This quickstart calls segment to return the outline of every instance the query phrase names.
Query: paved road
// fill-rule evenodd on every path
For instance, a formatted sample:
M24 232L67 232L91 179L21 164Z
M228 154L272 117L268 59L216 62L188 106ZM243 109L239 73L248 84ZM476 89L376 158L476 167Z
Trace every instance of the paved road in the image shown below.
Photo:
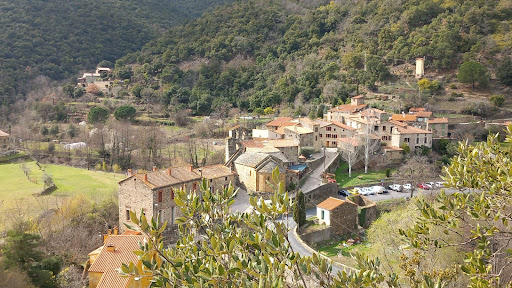
M235 201L231 207L231 212L244 212L251 206L249 202L249 196L246 190L240 187Z
M310 173L308 178L306 180L301 189L304 193L306 193L318 187L322 184L322 180L321 175L324 171L325 168L330 166L333 161L335 160L339 153L335 149L325 148L325 155L324 164L326 165L321 165L316 169ZM320 154L315 154L315 156L320 156L324 153L318 153Z

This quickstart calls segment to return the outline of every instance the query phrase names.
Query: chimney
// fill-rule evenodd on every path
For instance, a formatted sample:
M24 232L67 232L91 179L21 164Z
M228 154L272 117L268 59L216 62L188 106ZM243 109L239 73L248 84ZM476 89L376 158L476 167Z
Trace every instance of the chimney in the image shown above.
M404 119L405 117L405 112L403 110L402 115Z
M170 177L172 174L172 169L170 168L167 169L167 173Z
M128 176L132 176L133 174L133 170L131 169L129 169L127 170Z
M145 173L144 176L144 181L147 182L148 181L147 177L147 173Z
M153 166L153 172L156 172L157 170L157 166Z
M108 244L107 247L107 251L110 252L115 252L115 248L114 244Z
M116 225L113 230L113 235L118 235L118 228Z

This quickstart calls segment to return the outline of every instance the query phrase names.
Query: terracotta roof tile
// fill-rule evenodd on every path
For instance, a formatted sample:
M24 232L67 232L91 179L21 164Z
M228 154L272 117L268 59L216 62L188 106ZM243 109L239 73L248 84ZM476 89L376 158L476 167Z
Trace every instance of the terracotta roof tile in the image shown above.
M430 111L420 111L415 113L412 115L416 115L418 117L425 117L429 118L432 117L432 112Z
M351 98L352 99L359 99L364 98L364 95L360 95L356 96Z
M396 126L395 128L398 133L401 134L432 134L432 132L427 130L425 130L418 128L410 126L400 127L402 126Z
M337 126L346 130L356 130L356 129L342 123L336 121L332 121L332 124Z
M279 117L267 123L266 126L278 127L282 126L283 122L284 123L288 122L293 119L289 117Z
M424 111L427 109L423 107L412 107L414 108L410 108L409 111L410 112L417 112Z
M317 205L319 208L331 211L332 210L340 206L346 202L346 201L331 197L330 197L325 200Z
M410 122L414 122L417 120L417 116L416 115L406 114L395 114L391 116L391 120L398 121Z
M144 236L140 235L111 235L107 237L96 259L92 264L88 271L91 272L98 272L103 273L102 277L99 282L97 288L126 287L131 277L121 277L119 273L116 270L122 266L122 264L128 264L132 262L136 264L139 261L137 255L133 251L139 250L139 242L144 242ZM114 246L115 251L108 251L110 245Z
M231 169L223 165L219 164L215 165L207 166L200 168L194 169L194 171L198 174L202 175L202 177L209 179L213 179L217 178L230 176L234 174L235 173L231 171ZM198 170L201 169L201 172Z
M255 148L263 148L264 146L264 145L263 141L257 140L246 140L241 142L244 147Z
M340 105L336 107L329 109L329 111L334 112L347 112L354 113L362 110L366 108L367 106L367 104L357 105L346 104L344 105Z

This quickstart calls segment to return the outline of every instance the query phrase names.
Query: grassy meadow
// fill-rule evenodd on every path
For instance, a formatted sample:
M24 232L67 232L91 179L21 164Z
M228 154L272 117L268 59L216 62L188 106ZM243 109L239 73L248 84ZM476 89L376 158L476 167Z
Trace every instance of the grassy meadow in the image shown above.
M0 228L5 227L14 216L19 215L34 217L38 215L42 212L56 207L65 199L70 196L80 195L94 202L100 202L112 196L117 190L118 186L117 182L124 178L124 174L107 173L59 165L43 165L47 173L51 175L58 188L51 195L45 196L37 196L43 189L42 177L43 171L33 162L26 162L25 164L30 170L30 181L25 175L19 163L0 165Z

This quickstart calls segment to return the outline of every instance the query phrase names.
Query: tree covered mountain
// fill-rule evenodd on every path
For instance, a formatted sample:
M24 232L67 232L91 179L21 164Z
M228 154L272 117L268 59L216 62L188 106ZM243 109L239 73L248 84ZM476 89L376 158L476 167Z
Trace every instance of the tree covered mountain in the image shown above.
M254 111L284 103L323 102L339 103L358 92L362 84L372 90L377 85L393 78L390 67L412 61L416 57L427 57L428 68L440 71L453 71L462 61L477 60L492 70L496 68L502 56L510 54L512 45L512 4L504 0L483 1L421 0L307 1L307 6L301 1L273 0L236 1L232 7L215 10L196 20L171 30L161 37L148 43L141 51L130 54L117 61L117 69L125 69L134 63L135 96L149 102L159 99L164 109L179 111L184 108L192 109L196 114L207 114L216 110L235 107ZM363 71L365 53L367 70ZM141 96L141 87L146 87Z
M103 60L114 61L130 52L140 49L143 45L169 28L185 21L199 16L205 11L214 6L230 2L230 0L144 0L140 1L128 0L90 0L86 1L70 0L26 0L12 1L0 0L0 81L0 96L9 97L22 94L24 81L38 75L44 75L54 79L62 79L72 76L82 69L90 69Z

